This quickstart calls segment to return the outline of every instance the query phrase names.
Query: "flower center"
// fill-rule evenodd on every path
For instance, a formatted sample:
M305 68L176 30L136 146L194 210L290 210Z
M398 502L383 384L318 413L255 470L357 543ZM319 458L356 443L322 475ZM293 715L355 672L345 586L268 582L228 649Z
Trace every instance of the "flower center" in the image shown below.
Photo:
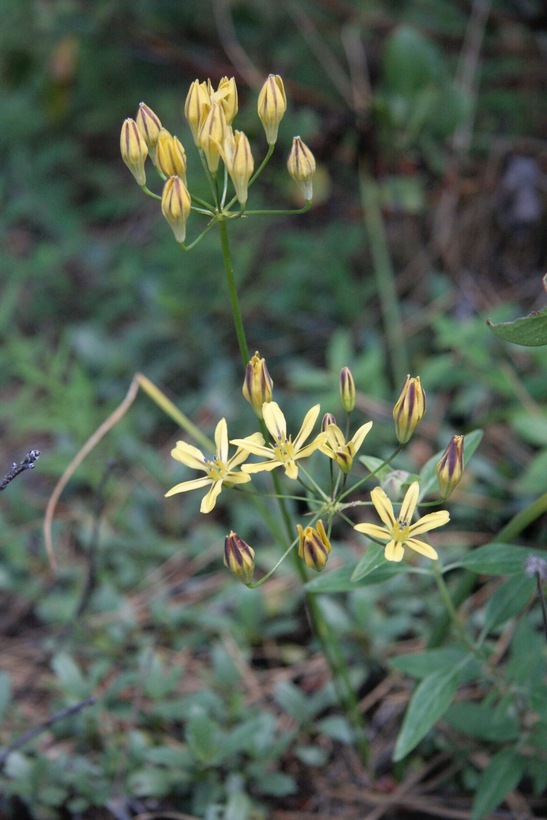
M208 476L214 481L223 480L228 471L226 466L223 461L218 458L218 456L215 456L211 459L205 458L204 461L205 466L204 468Z
M295 450L290 435L289 437L278 435L274 444L271 445L277 460L283 463L291 462L294 458Z
M398 518L393 528L392 535L393 539L398 542L402 543L409 537L410 527L409 523L405 519Z

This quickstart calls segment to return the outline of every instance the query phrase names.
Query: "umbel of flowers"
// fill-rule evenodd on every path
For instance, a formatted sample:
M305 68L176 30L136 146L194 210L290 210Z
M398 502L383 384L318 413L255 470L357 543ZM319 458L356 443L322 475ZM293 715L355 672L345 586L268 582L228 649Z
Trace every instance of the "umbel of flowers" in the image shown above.
M211 186L212 202L206 202L193 196L187 185L187 154L182 142L163 126L158 115L142 101L134 119L127 118L122 125L120 144L122 158L137 182L146 194L161 200L161 209L178 243L185 247L187 223L192 210L214 218L235 218L252 212L246 210L249 188L262 171L273 152L280 123L287 109L287 100L281 76L270 74L258 95L257 112L264 129L268 150L257 172L249 139L243 131L234 129L233 123L238 111L238 91L234 78L223 77L215 90L211 80L203 81L195 80L190 86L184 106L184 113L202 164ZM308 209L313 195L313 180L316 164L312 153L298 135L293 141L287 164L288 172L301 191ZM149 159L164 184L161 197L148 189L146 166ZM222 170L231 179L234 195L227 196L227 185L219 179ZM237 202L239 208L231 210Z
M416 480L408 485L403 498L390 498L382 486L375 486L370 493L370 501L350 500L349 496L366 481L377 481L372 473L358 480L354 487L347 491L348 476L363 465L355 461L372 426L372 420L361 424L350 437L350 417L356 405L356 391L353 377L348 368L343 368L340 375L340 401L347 414L346 433L339 427L332 413L325 414L318 430L314 430L321 410L317 403L308 410L296 435L291 435L284 413L273 397L273 383L265 361L257 351L247 365L242 390L243 396L254 410L270 440L257 430L242 438L229 439L226 420L222 418L217 425L215 435L216 452L210 456L185 441L178 441L171 456L186 466L204 473L203 477L183 481L168 491L167 496L199 489L207 490L201 502L201 513L209 513L214 509L219 495L224 489L242 492L259 492L250 485L258 474L281 469L287 481L300 483L308 495L313 519L310 523L296 525L296 536L289 549L297 548L298 555L311 570L323 571L331 552L331 528L336 515L345 521L348 508L373 507L382 525L367 521L353 525L356 531L385 546L385 560L400 562L405 555L405 547L433 560L438 558L437 551L420 536L449 522L449 512L438 510L416 518L421 486ZM418 378L407 378L394 408L395 438L411 436L425 410L425 394ZM256 551L232 531L226 538L224 564L245 585L253 585ZM442 499L458 484L463 466L463 436L454 436L437 465L440 492ZM308 461L328 458L331 466L331 487L326 492L314 481ZM394 481L385 485L393 493ZM327 516L326 527L320 516Z

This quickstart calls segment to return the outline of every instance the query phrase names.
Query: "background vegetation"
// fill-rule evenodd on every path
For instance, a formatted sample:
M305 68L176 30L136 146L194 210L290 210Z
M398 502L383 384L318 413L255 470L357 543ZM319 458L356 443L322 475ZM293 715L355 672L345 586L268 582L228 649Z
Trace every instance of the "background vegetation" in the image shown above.
M63 494L54 532L59 570L50 572L41 532L44 509L55 482L80 446L122 399L135 372L146 373L208 434L222 414L238 435L242 376L216 243L204 241L192 254L182 255L155 204L141 195L119 157L119 127L143 99L191 151L181 107L191 80L235 75L241 92L239 122L255 146L264 142L255 111L257 91L269 71L283 75L290 103L275 155L253 195L255 205L299 204L284 165L293 134L301 134L319 161L314 208L303 217L251 219L234 229L240 293L251 345L265 355L283 405L296 421L315 400L336 414L338 369L350 365L359 390L358 410L376 422L366 447L386 455L392 447L391 409L406 371L420 375L429 395L428 416L397 466L415 472L456 433L486 432L451 506L451 533L437 537L459 556L490 541L547 489L546 350L504 344L488 330L485 319L508 320L542 307L546 157L544 92L545 20L541 2L451 0L267 2L263 0L162 2L4 0L0 37L1 155L0 450L4 473L32 447L42 451L36 469L10 483L0 503L2 673L0 677L1 742L7 747L27 731L93 696L96 702L66 716L2 759L0 812L9 817L126 817L169 810L201 817L322 816L469 816L473 792L494 748L486 730L470 740L456 714L397 765L390 756L418 670L396 664L395 656L422 650L441 606L409 575L321 599L349 657L374 755L366 776L353 755L323 660L311 638L301 596L285 574L255 592L238 585L222 567L222 544L228 528L247 532L266 567L275 554L246 508L220 505L213 516L198 517L199 498L162 496L181 476L168 454L179 432L144 395L86 461ZM497 626L491 646L528 680L542 677L537 601L527 611ZM543 815L541 761L509 798L512 809ZM479 583L476 575L463 595L469 619L480 626L499 577ZM396 342L385 299L392 273L403 321L404 345ZM545 525L536 519L516 532L520 545L544 548ZM361 557L363 544L351 538L333 548L332 566Z

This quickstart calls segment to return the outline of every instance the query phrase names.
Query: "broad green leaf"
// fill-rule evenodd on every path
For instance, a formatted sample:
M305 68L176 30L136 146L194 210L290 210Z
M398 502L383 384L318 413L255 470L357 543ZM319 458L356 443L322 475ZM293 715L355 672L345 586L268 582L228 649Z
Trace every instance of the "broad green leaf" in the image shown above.
M71 656L64 652L60 652L52 658L51 665L60 685L65 692L72 697L79 699L89 696L90 686L89 682L85 680L78 666Z
M215 721L204 711L197 708L189 718L186 727L186 737L188 745L192 752L199 760L209 763L213 761L217 756L221 746L220 731Z
M275 699L280 706L286 711L288 715L300 723L305 721L310 718L312 714L312 710L310 710L309 701L303 694L298 687L289 681L280 681L275 688Z
M434 673L424 678L415 689L404 717L402 727L397 740L393 757L395 763L403 758L414 749L446 711L450 705L457 690L459 670L458 666Z
M454 729L467 735L487 741L495 741L499 743L518 740L520 729L519 720L514 716L497 714L491 705L483 703L463 702L451 704L443 719Z
M282 797L290 794L294 794L297 790L295 782L292 777L281 772L269 772L262 775L259 780L260 791L264 794L276 797Z
M487 319L487 325L499 338L512 343L524 346L541 346L547 344L547 308L537 312L533 312L529 316L520 318L510 322L506 322L494 323Z
M527 603L535 588L535 580L522 573L511 577L500 586L489 599L485 615L485 620L482 631L484 635L488 634L491 630L505 622L519 613Z
M403 96L412 96L431 83L437 83L442 74L442 65L437 50L424 36L410 26L402 25L395 29L386 42L384 50L382 64L384 81L389 90Z
M374 543L370 543L363 557L360 559L351 576L351 581L356 582L372 572L386 562L384 555L385 546Z
M329 571L328 566L327 569L306 583L306 591L313 593L332 593L349 591L355 589L355 585L351 580L355 566L352 562L351 564Z
M457 647L447 647L445 648L434 649L407 655L401 655L390 659L389 666L415 678L423 678L433 673L442 672L462 662L468 654L467 650Z
M492 757L489 764L480 777L474 800L472 814L472 820L481 820L486 817L502 802L504 798L520 781L524 767L524 762L521 756L512 747L502 750Z
M534 550L515 545L494 542L473 550L461 559L456 565L480 574L503 575L511 575L524 572L526 559L533 554Z

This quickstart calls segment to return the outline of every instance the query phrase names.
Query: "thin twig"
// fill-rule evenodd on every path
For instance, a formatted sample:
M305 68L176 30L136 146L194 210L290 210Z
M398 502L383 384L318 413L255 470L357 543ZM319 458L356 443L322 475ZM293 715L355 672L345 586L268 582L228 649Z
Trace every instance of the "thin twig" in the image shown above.
M94 696L89 696L88 698L70 707L64 709L56 713L51 717L28 731L15 740L1 751L0 756L0 770L3 768L10 754L18 749L55 724L78 713L83 709L93 705L97 702Z
M3 491L9 484L15 478L21 473L34 468L36 462L40 456L40 450L34 449L29 451L23 460L18 464L14 462L8 472L0 482L0 491Z

